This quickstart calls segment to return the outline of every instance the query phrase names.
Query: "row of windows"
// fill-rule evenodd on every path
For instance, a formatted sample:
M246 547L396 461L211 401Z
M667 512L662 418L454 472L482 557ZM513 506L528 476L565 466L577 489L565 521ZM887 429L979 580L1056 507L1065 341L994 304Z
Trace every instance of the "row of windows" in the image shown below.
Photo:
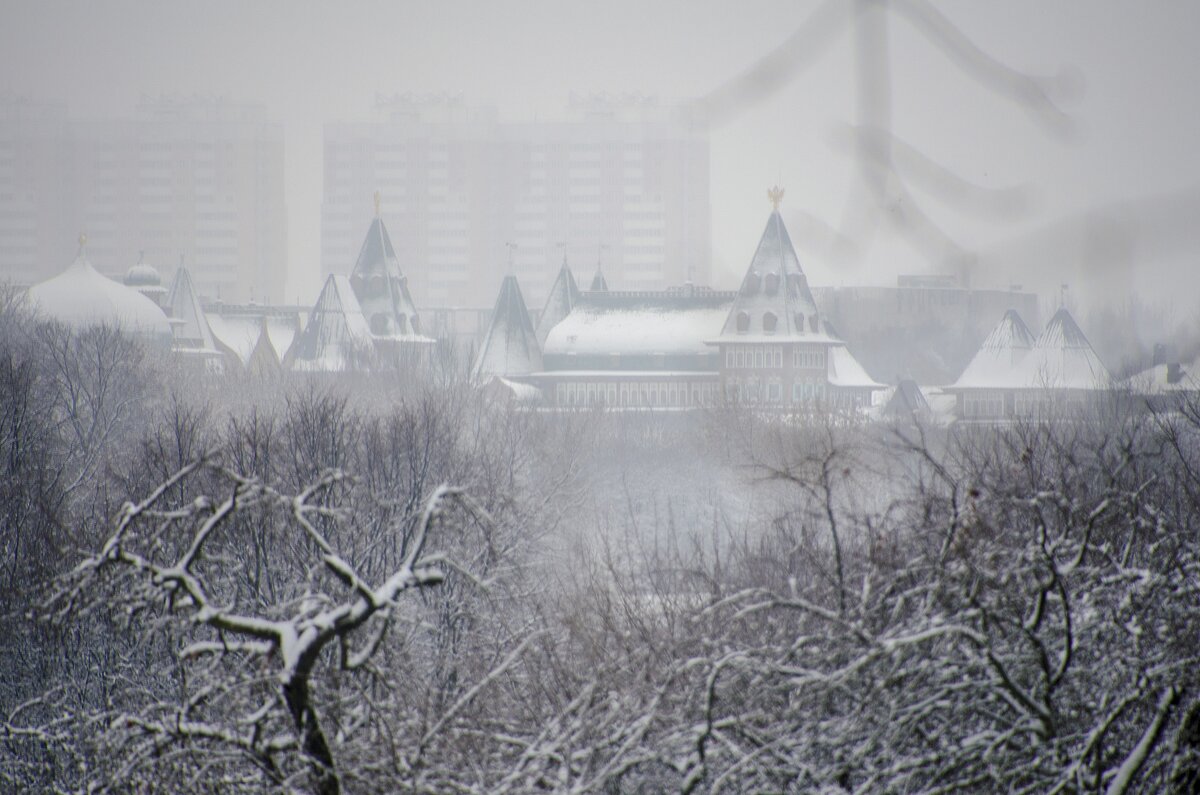
M1008 398L1002 393L964 394L962 398L963 404L962 409L964 417L979 419L996 419L1012 416L1045 416L1054 413L1081 411L1086 405L1083 399L1072 396L1052 396L1040 391L1029 395L1018 394Z
M716 385L711 383L697 384L685 382L629 382L583 383L570 382L556 384L555 399L557 405L573 407L598 406L631 407L676 407L683 408L712 405L716 394Z
M783 368L783 346L738 346L726 347L726 367L730 369L753 368Z
M725 391L727 401L752 404L762 402L772 404L783 403L784 385L779 382L769 382L765 384L750 383L726 382ZM791 390L791 400L793 404L825 400L827 387L825 383L799 382L793 384Z
M782 368L784 364L783 346L742 346L727 346L725 353L725 366L729 369L756 368ZM826 353L824 349L818 349L797 347L792 350L792 367L798 368L821 369L825 367Z

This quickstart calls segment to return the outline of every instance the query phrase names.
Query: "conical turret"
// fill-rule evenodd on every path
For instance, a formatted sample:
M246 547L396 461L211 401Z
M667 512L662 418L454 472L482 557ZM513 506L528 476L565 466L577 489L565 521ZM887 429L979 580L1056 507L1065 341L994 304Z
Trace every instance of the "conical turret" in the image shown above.
M1009 309L984 340L978 351L953 386L965 388L996 388L1015 387L1024 383L1018 367L1034 346L1034 337L1016 310Z
M376 193L376 216L369 227L350 277L350 284L372 334L376 339L391 339L418 336L421 330L419 318L407 286L407 279L402 273L390 238L379 212L379 197Z
M775 204L722 331L721 339L765 335L778 337L811 339L828 336L778 208L783 191L777 188L768 193Z
M337 371L349 369L361 361L361 357L370 352L373 346L373 337L347 277L332 274L327 280L304 328L296 337L286 356L285 365L292 369L314 371Z
M541 350L515 275L509 275L504 278L489 327L484 339L473 371L476 377L522 375L542 370Z
M573 275L564 256L562 265L555 281L549 293L538 323L536 335L539 346L543 346L551 329L565 318L578 303L580 293Z

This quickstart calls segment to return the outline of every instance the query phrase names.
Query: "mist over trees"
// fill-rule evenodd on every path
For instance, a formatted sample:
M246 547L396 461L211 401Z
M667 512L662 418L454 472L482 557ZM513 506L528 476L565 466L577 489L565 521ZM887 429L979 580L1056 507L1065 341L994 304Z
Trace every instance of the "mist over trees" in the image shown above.
M1200 404L1157 415L1118 401L1102 415L999 425L864 424L845 414L792 420L726 408L683 413L522 410L472 386L454 356L435 357L420 369L333 377L205 378L110 328L73 332L34 319L6 292L0 315L0 790L22 792L1192 792L1200 782L1200 543Z

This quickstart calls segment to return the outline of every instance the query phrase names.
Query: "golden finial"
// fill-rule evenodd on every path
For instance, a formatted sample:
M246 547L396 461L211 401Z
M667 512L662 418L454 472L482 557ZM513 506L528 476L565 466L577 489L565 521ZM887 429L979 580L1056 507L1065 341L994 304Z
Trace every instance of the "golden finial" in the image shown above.
M777 210L784 196L785 191L777 185L767 190L767 194L768 198L772 203L774 210Z
M378 189L374 193L374 204L376 218L380 216L381 200L381 193Z

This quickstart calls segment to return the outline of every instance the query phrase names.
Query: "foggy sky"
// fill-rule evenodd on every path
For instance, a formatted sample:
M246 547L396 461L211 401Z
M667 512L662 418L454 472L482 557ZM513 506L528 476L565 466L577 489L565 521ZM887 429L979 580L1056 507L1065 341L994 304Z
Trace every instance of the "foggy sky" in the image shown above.
M375 93L461 91L469 103L493 104L509 119L562 115L570 91L644 92L669 100L707 95L782 43L821 4L808 0L670 1L358 2L4 2L0 5L0 92L66 104L77 117L131 116L141 94L206 94L265 104L269 118L285 123L289 238L289 297L313 301L318 284L323 123L370 119ZM1021 187L1030 199L1029 211L1018 218L985 219L921 194L922 205L939 226L981 257L976 283L996 287L1018 282L1045 290L1063 280L1075 294L1097 300L1134 286L1156 301L1169 295L1178 311L1196 314L1200 289L1200 155L1200 91L1200 7L1198 3L1018 0L1004 3L938 4L938 8L986 53L1022 72L1061 78L1057 84L1083 89L1064 105L1078 132L1069 138L1050 134L1018 106L973 82L903 18L890 22L893 133L965 180L992 188ZM769 208L764 189L777 181L788 189L783 210L813 284L891 283L897 273L938 270L894 235L874 236L855 259L827 257L809 216L839 228L854 174L843 136L855 117L853 36L844 30L809 65L775 92L741 109L712 133L712 220L715 286L732 287L746 267ZM1109 247L1124 252L1106 263Z

